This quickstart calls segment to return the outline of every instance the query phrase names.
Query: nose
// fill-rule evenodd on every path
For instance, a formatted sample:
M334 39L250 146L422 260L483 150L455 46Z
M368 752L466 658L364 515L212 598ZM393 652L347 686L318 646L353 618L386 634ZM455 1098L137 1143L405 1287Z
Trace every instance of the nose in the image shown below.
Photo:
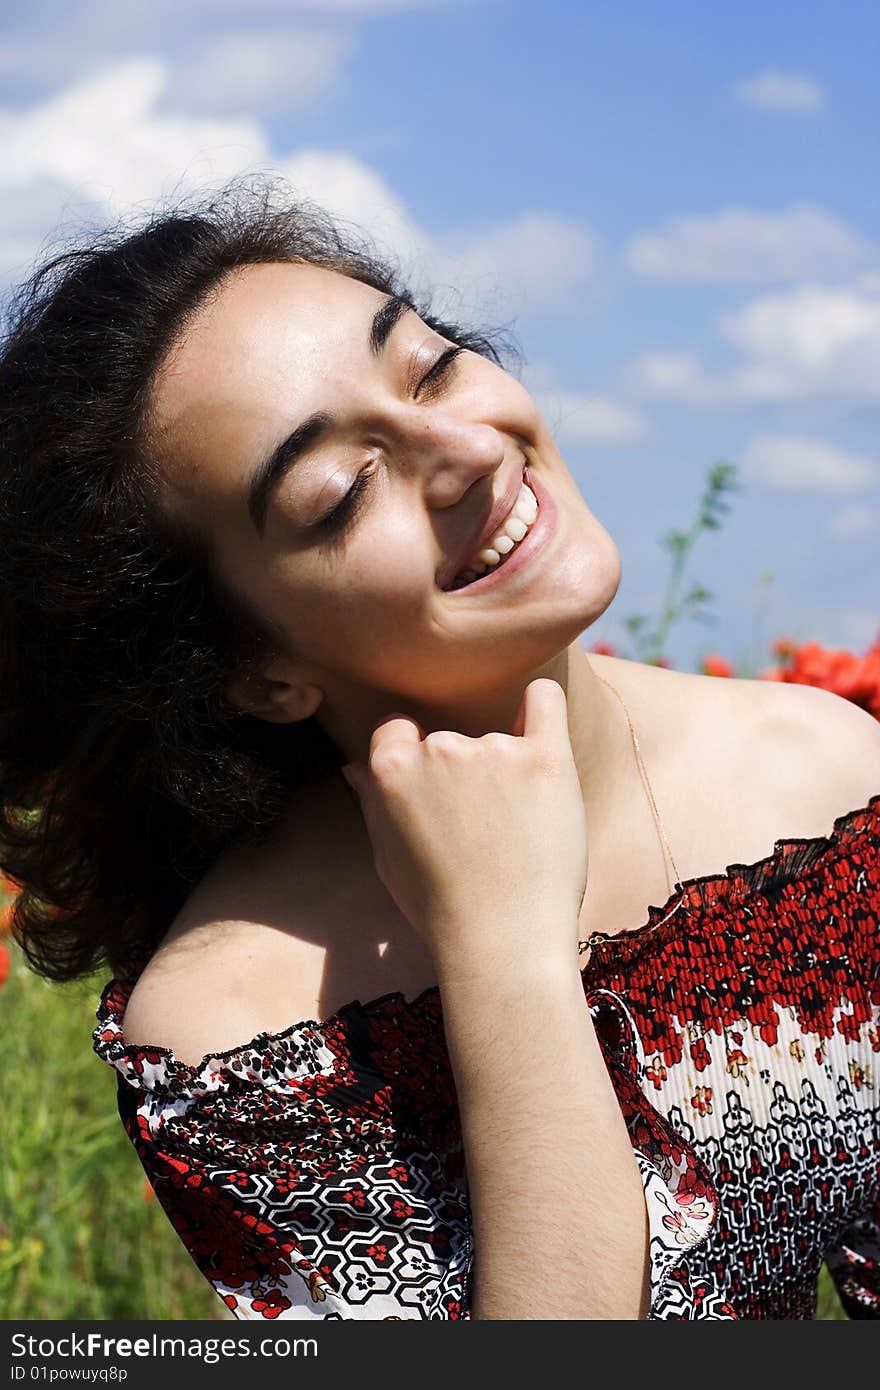
M432 510L452 507L482 478L491 479L505 460L505 442L503 436L492 426L484 423L463 420L452 415L430 412L430 419L423 416L412 427L406 450L411 461L418 460L417 466L422 475L426 503Z

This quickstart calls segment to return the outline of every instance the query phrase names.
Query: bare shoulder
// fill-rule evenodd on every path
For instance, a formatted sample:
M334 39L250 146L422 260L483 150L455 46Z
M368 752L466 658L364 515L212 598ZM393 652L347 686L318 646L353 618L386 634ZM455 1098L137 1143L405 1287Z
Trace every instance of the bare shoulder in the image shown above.
M323 1020L354 999L368 1000L398 988L412 997L434 982L432 962L374 873L370 844L354 796L339 777L334 783L301 798L261 847L235 846L215 862L192 893L132 991L122 1024L125 1042L166 1047L190 1066L209 1056L245 1044L262 1032L279 1033L303 1021Z
M702 713L712 718L726 713L734 730L729 749L731 776L744 778L746 786L761 789L771 816L775 817L774 838L811 838L828 835L838 817L866 806L871 797L880 793L880 723L864 709L827 690L798 683L696 676Z
M799 684L765 680L714 677L590 655L599 674L608 674L642 712L642 728L662 728L661 744L682 773L668 775L667 788L681 779L681 802L690 814L694 804L707 824L717 819L725 835L748 827L749 838L735 856L743 863L769 851L775 838L811 838L829 834L837 817L862 807L880 791L880 721L855 704L824 689ZM719 805L715 811L699 798L708 786ZM664 766L664 756L655 752L656 765Z
M279 1032L302 1020L318 1018L325 952L309 929L309 904L298 904L295 892L281 881L278 866L286 861L275 858L270 875L264 855L241 852L219 858L196 887L136 983L125 1010L123 1033L125 1043L169 1047L179 1060L194 1066L205 1057L245 1044L262 1032Z
M125 1043L170 1048L176 1058L189 1065L198 1065L204 1058L243 1045L263 1032L280 1032L295 1023L318 1017L317 997L320 992L321 966L305 952L288 949L289 976L280 970L278 943L270 940L272 935L269 923L228 919L208 922L200 929L193 927L155 955L137 981L124 1012L123 1033ZM269 946L274 951L274 964L268 967L262 958ZM287 982L283 991L277 986L280 976ZM294 936L289 938L294 948L299 944Z
M739 683L756 687L761 716L762 747L800 799L798 815L812 818L816 828L803 834L826 835L837 817L866 806L872 797L880 794L880 721L848 699L821 688L794 683L759 681Z

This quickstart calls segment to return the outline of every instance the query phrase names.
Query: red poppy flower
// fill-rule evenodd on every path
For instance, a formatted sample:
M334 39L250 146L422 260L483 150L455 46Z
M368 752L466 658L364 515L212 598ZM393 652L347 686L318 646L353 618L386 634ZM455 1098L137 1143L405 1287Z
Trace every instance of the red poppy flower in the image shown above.
M714 653L704 657L703 662L703 672L705 675L721 677L731 677L734 673L731 664L721 655Z

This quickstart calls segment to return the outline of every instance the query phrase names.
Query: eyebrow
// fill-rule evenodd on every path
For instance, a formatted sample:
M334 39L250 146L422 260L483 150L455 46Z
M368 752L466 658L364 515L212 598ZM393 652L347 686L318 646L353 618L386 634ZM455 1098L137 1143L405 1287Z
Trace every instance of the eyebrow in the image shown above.
M248 487L247 498L248 511L255 528L261 537L264 533L269 503L274 491L300 457L331 429L335 422L332 416L324 412L315 412L291 431L257 466ZM373 315L369 333L369 349L374 358L379 358L397 322L406 311L414 311L414 306L405 296L393 294L384 298Z

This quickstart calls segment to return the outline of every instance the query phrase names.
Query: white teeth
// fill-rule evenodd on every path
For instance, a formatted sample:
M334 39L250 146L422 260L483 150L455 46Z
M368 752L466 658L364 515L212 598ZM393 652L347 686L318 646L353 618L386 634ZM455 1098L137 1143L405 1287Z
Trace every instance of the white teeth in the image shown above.
M497 533L490 541L486 551L481 552L481 559L493 551L500 556L509 553L515 544L522 540L537 515L537 501L527 485L523 483L513 509Z
M523 484L513 511L529 525L534 521L538 511L538 504L535 495L527 485Z
M503 557L510 553L528 532L538 513L537 499L527 484L523 483L511 513L487 546L481 550L471 563L471 567L459 573L451 587L460 588L498 564Z

